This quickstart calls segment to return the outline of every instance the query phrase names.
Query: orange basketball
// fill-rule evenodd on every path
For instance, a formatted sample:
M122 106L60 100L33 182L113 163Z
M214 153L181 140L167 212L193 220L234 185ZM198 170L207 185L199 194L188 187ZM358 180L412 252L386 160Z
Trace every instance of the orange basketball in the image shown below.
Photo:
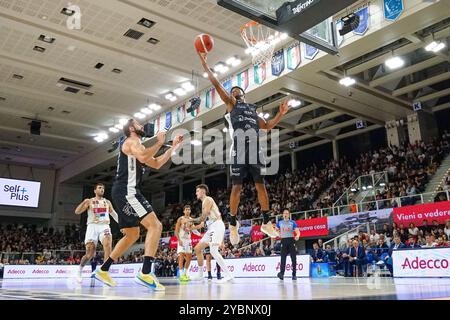
M206 34L201 34L196 37L194 44L197 51L203 53L207 53L211 52L214 46L214 41L213 39L210 35Z

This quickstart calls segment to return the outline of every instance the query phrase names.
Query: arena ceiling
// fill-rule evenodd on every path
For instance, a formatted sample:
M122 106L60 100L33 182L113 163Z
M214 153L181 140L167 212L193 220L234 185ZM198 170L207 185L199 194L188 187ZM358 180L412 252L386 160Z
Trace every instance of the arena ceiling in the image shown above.
M201 68L192 46L193 38L200 33L210 33L215 39L215 48L208 60L219 61L238 54L246 65L251 61L244 53L245 47L239 35L239 28L247 19L216 5L214 0L179 1L175 0L122 0L70 1L82 9L82 22L80 31L69 30L66 25L67 16L60 12L68 3L56 0L27 1L0 0L0 161L56 168L75 166L108 150L113 136L101 145L92 139L95 135L138 111L150 101L162 105L162 112L174 106L164 99L164 95L192 77L192 73L201 74ZM280 124L281 154L289 154L295 142L295 150L303 150L383 127L387 121L406 118L412 111L412 101L422 101L426 112L436 112L450 107L448 48L437 55L428 53L422 48L434 37L448 41L450 34L450 2L441 0L393 24L387 32L374 32L343 48L338 56L326 55L249 93L247 99L260 105L264 112L275 113L279 103L288 95L299 98L303 103L301 108L290 111ZM170 183L198 179L200 173L222 171L223 167L184 166L172 167L168 165L159 172L152 172L148 190L158 189L168 185L167 173L171 175ZM107 153L95 164L68 178L67 182L84 183L95 180L110 180L115 168L115 154ZM382 66L393 50L405 58L406 66L390 73ZM223 128L223 106L202 116L205 126ZM28 123L35 117L43 121L40 136L30 135ZM338 83L345 73L358 79L358 83L349 90ZM367 121L368 128L357 130L355 126L356 118ZM149 28L137 23L143 18L156 22ZM56 39L52 44L38 40L41 35ZM203 89L210 84L199 76L198 88ZM123 35L131 29L138 32L128 32L141 38L136 40ZM62 78L78 81L83 84L68 84ZM36 46L45 48L44 52L33 50ZM156 45L148 42L151 38L157 39ZM186 129L193 130L190 124L185 124Z

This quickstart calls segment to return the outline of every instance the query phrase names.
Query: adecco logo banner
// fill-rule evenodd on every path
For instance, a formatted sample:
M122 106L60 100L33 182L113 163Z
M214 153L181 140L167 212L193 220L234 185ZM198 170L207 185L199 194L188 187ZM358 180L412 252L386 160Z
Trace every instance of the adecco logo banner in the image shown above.
M79 266L77 265L5 265L3 279L16 279L39 278L63 278L74 277L78 275ZM142 264L120 264L118 265L113 265L110 270L110 274L114 277L129 278L133 278L140 269ZM91 278L91 266L87 266L83 268L82 277L84 278Z
M38 207L39 204L40 182L29 181L9 179L0 178L0 205L20 206L27 207Z
M278 272L280 272L280 259L279 255L274 257L249 258L231 259L226 259L225 261L229 270L234 277L250 278L255 277L276 277ZM296 275L299 277L310 277L310 255L297 255L297 270ZM198 267L197 261L192 261L191 266L189 271L191 275L197 274L199 268ZM289 257L287 261L285 275L292 275L292 264ZM203 267L204 271L206 275L206 263ZM212 272L216 273L216 267L214 266Z
M393 267L394 277L450 277L450 270L449 266L450 262L450 248L436 248L434 249L404 250L397 250L393 252Z

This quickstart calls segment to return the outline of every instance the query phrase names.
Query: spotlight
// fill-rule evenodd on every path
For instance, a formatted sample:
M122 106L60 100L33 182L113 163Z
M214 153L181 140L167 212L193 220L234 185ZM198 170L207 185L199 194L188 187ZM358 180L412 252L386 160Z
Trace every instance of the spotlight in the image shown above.
M444 42L438 41L434 41L425 47L425 50L430 52L431 51L436 53L440 51L445 48L446 44Z
M342 79L338 82L342 85L348 87L353 85L357 82L356 81L354 78L348 77L346 77Z
M387 60L386 59L385 65L390 69L397 69L402 67L405 63L405 62L402 58L398 57L393 57Z

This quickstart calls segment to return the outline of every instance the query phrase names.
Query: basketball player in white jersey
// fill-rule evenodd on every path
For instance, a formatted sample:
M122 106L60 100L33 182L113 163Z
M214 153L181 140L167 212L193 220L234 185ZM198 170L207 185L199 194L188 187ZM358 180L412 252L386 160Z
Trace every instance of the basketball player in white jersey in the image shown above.
M183 211L183 216L178 218L175 228L175 235L178 239L178 244L177 248L180 276L179 278L180 282L189 281L191 280L187 273L189 268L192 257L192 246L191 233L199 234L197 230L198 229L202 228L202 225L194 227L190 216L191 212L191 208L189 205L185 205ZM186 261L184 267L183 266L184 261Z
M204 221L208 218L209 220L208 230L194 249L197 257L199 269L199 274L191 281L204 281L203 272L203 265L204 259L203 254L203 250L208 247L210 248L210 253L221 268L225 274L225 277L217 281L217 283L224 283L232 281L233 278L227 267L223 258L219 252L219 248L224 240L225 230L225 226L217 205L211 197L207 196L209 192L208 186L204 184L196 186L196 193L197 199L202 201L202 213L200 217L192 220L195 223L200 223Z
M75 214L79 215L80 214L87 210L88 215L87 222L87 226L85 238L86 254L81 258L78 280L80 283L82 279L82 268L94 257L98 240L101 242L104 250L104 261L108 258L112 248L112 240L109 215L113 217L116 222L118 222L118 217L110 201L104 198L105 186L101 183L97 183L94 189L95 197L89 199L85 199L81 204L79 204L75 210Z

